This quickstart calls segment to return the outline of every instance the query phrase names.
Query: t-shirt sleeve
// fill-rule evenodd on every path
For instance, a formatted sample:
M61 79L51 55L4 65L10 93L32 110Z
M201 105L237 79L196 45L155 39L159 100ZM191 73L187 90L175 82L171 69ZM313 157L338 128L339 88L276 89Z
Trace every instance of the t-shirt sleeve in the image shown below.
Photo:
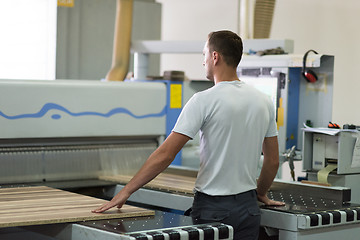
M272 102L271 101L269 105L270 113L270 120L268 129L266 134L265 137L271 137L278 136L278 134L276 120L275 110Z
M186 104L180 114L174 127L172 131L178 133L183 134L193 139L200 129L203 123L203 114L201 110L201 104L199 104L198 96L196 93Z

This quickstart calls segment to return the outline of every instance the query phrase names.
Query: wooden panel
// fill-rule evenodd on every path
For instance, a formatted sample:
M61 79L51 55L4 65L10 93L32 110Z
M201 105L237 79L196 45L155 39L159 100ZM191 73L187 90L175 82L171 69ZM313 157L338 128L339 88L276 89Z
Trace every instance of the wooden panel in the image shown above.
M0 227L8 227L34 225L71 222L119 218L129 217L154 215L154 211L144 209L127 205L125 205L119 210L116 208L109 210L104 213L91 213L92 210L107 202L108 201L47 187L42 186L38 187L3 188L0 188Z
M188 194L192 195L195 184L196 178L185 176L176 175L176 174L161 173L157 177L143 187L157 190L169 192L176 192ZM125 184L129 182L132 176L120 175L116 175L112 176L101 176L100 179L102 180L113 181L118 183Z

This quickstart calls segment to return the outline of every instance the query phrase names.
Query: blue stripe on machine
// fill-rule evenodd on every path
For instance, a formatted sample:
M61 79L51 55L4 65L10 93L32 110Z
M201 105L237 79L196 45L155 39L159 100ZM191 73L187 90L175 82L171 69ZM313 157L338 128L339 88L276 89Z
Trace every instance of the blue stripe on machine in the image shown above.
M0 116L7 119L12 120L28 118L41 118L47 114L51 110L57 110L67 114L74 117L85 116L95 116L107 118L111 117L116 114L126 114L134 118L138 119L154 117L160 117L165 116L166 112L166 105L159 113L151 113L139 115L134 114L129 110L125 108L120 107L114 108L107 112L103 113L92 111L72 112L66 108L58 104L54 103L46 103L38 112L34 113L29 113L10 116L0 111ZM61 115L55 114L51 117L56 120L61 118Z

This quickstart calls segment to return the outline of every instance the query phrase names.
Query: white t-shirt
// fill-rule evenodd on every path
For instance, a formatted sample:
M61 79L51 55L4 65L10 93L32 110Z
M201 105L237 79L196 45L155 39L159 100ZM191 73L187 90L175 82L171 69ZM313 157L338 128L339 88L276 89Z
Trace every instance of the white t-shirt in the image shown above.
M257 188L256 181L257 169L262 150L262 144L265 137L277 136L277 131L274 107L272 102L269 97L253 87L241 81L236 80L228 82L220 82L211 88L201 92L196 93L187 103L184 107L173 130L175 132L180 133L192 138L200 131L200 166L195 186L195 190L211 195L229 195L236 194Z

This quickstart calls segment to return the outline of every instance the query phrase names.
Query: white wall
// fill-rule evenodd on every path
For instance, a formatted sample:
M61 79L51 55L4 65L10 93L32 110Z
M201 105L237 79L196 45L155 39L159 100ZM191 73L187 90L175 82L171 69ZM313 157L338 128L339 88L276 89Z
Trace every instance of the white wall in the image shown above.
M360 113L356 105L360 98L357 96L360 88L360 80L358 74L360 67L360 33L358 24L360 20L360 1L356 0L341 1L337 0L277 0L275 10L271 38L276 39L293 39L295 43L295 53L301 54L310 49L314 49L321 53L335 55L335 75L334 84L333 117L332 121L341 125L347 123L360 124ZM162 40L205 40L208 33L215 30L226 29L238 32L238 0L195 0L157 0L163 4L162 25ZM161 70L184 70L189 78L203 78L202 55L181 56L167 55L162 56Z
M56 79L79 79L96 80L103 79L111 68L116 10L116 0L75 0L73 8L62 7L58 7L57 24L56 75ZM161 4L151 0L135 0L133 8L133 23L132 40L138 40L142 39L151 40L156 40L161 38ZM154 55L150 56L149 74L158 75L159 63L159 56ZM130 57L130 70L133 65L132 54Z
M195 0L158 0L156 1L162 3L162 40L202 40L205 42L208 33L215 30L228 29L237 32L238 0ZM187 76L193 79L205 79L204 73L202 65L203 59L201 52L200 54L185 54L181 55L177 54L163 54L161 57L161 66L160 73L166 70L179 70L184 71Z
M295 53L302 53L311 48L316 50L320 53L325 53L335 56L334 82L333 115L332 121L341 125L347 123L351 123L360 125L360 112L356 106L360 99L359 95L360 83L358 72L360 68L360 33L359 29L360 15L360 1L356 0L348 0L344 1L332 0L277 0L274 17L273 26L271 34L271 38L289 38L295 40Z
M0 28L1 32L0 45L0 78L15 79L55 79L56 29L56 0L39 0L35 1L21 0L13 0L11 1L0 1Z

